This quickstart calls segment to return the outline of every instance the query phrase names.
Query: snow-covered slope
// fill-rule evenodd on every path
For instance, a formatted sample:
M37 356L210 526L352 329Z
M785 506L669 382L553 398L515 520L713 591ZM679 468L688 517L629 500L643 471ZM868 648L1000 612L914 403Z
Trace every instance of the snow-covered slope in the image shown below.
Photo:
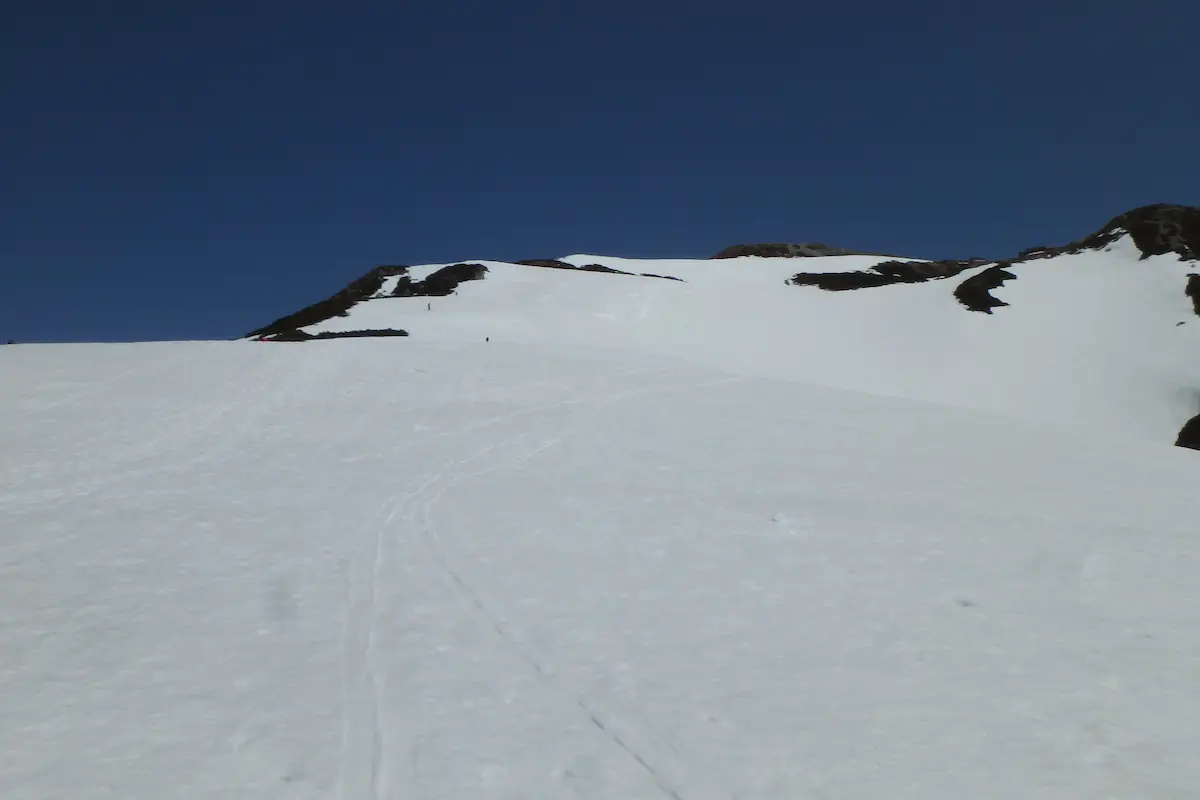
M1198 544L1192 498L1200 468L1193 452L1114 438L1083 437L1008 417L755 377L769 360L687 350L690 363L613 348L518 343L558 323L554 300L613 314L644 306L664 352L675 348L662 317L694 313L632 279L497 269L487 280L412 312L412 338L396 341L0 347L0 796L17 800L100 798L314 798L812 800L1180 800L1200 787ZM841 346L886 348L889 325L863 296L843 296L858 326L830 317L824 342L778 341L777 358ZM911 334L934 364L963 358L971 344L948 340L924 286L885 287L931 328ZM684 289L715 316L686 319L716 327L756 321L733 303L703 298L698 271ZM1029 320L1054 319L1035 303L1017 306L1025 275L1004 293ZM404 313L405 302L371 301L353 314ZM1103 292L1135 290L1100 264ZM987 317L959 312L979 347ZM448 342L474 324L494 341ZM545 292L544 316L519 317L504 301L534 309ZM1085 335L1063 324L1051 339L1081 344ZM638 328L635 313L626 327L596 317L596 332ZM796 312L822 313L795 289Z
M996 411L1066 424L1097 434L1173 442L1184 423L1200 412L1200 322L1187 291L1200 239L1172 239L1176 218L1145 208L1123 216L1076 246L1038 251L1016 261L959 264L941 279L898 283L853 291L824 291L798 282L820 282L822 273L862 273L890 258L858 255L817 258L737 258L714 260L645 260L583 255L565 257L560 265L598 265L627 275L476 260L478 279L445 286L446 296L392 296L397 289L447 272L445 264L414 267L386 278L367 300L352 305L345 316L333 316L299 327L304 335L400 328L414 341L583 345L670 356L743 375L810 381L833 387ZM1008 280L990 293L999 303L993 314L971 311L960 300L964 286L996 274ZM1137 226L1152 217L1165 237L1157 248ZM1199 219L1200 211L1179 209Z
M748 800L1180 800L1199 787L1200 548L1192 496L1200 471L1197 454L1169 446L1183 421L1200 410L1197 328L1200 211L1159 206L1126 214L1083 241L999 263L901 262L864 255L652 261L582 256L534 265L487 262L375 270L335 296L255 332L269 341L366 332L389 340L21 346L0 349L0 798L88 798ZM819 246L767 245L765 252L836 252Z

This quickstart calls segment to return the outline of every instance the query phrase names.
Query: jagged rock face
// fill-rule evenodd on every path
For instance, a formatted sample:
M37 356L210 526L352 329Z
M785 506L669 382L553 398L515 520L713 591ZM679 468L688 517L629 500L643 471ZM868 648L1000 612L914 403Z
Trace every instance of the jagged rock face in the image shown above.
M1061 246L1038 246L1021 251L1015 258L999 261L962 281L952 294L966 310L988 314L1009 304L991 294L993 290L1018 277L1011 269L1016 265L1063 255L1103 249L1127 233L1143 258L1174 253L1185 261L1200 260L1200 209L1178 205L1158 204L1135 209L1115 217L1099 230L1077 241ZM968 261L914 262L892 261L876 265L868 270L840 273L797 273L787 283L799 286L812 286L829 291L842 291L950 278L970 268L988 264L985 260L975 259ZM1176 446L1200 450L1200 415L1196 415L1182 427L1175 442ZM1196 314L1200 317L1200 273L1191 273L1184 289Z
M822 243L793 244L789 243L765 243L763 244L739 244L724 249L712 257L712 259L727 259L745 256L798 258L811 257L855 255L884 255L828 246Z
M994 308L1006 306L1009 304L991 295L991 291L1003 285L1006 281L1016 279L1016 275L999 265L994 265L964 280L954 291L954 296L967 310L990 314Z
M576 266L557 259L529 259L513 262L520 265L576 271L602 272L612 274L631 275L635 274L597 264L592 264L580 266Z
M1180 431L1175 444L1177 446L1189 449L1200 450L1200 416L1196 416L1187 422Z
M1200 259L1200 208L1167 204L1157 204L1141 207L1121 214L1098 231L1078 241L1055 247L1041 246L1026 249L1006 262L1010 263L1105 247L1127 230L1144 257L1175 252L1188 261ZM789 243L735 244L714 255L712 259L726 259L747 256L796 258L853 255L887 255L835 247L820 243L795 244ZM986 259L963 259L932 263L953 264L967 262L986 263ZM796 285L816 285L806 283Z
M572 270L576 268L572 265L563 261L555 259L526 259L512 262L521 265L557 269Z
M991 314L993 309L1007 305L989 293L1017 275L1007 270L1013 265L1068 254L1101 249L1128 232L1144 258L1176 252L1184 260L1200 259L1200 208L1161 204L1135 209L1118 216L1098 231L1080 240L1061 246L1038 246L1021 251L1015 258L995 262L994 266L964 281L953 294L969 310ZM828 291L842 291L878 287L898 283L913 283L953 277L968 269L990 263L981 258L962 261L912 262L890 261L876 265L867 270L839 273L797 273L787 283L798 286L813 286ZM1190 281L1186 290L1200 316L1200 274Z
M1127 232L1144 259L1151 256L1175 253L1183 260L1200 260L1200 208L1166 204L1156 204L1137 208L1115 217L1099 230L1077 241L1054 247L1034 247L1022 251L1006 263L1017 263L1104 248Z
M1193 273L1188 274L1188 281L1185 288L1185 293L1191 301L1195 312L1200 317L1200 274Z
M486 265L474 263L458 263L440 269L432 273L424 280L415 283L406 275L401 277L391 296L402 297L447 296L455 291L460 283L471 281L482 280L488 272Z
M1157 204L1138 208L1120 215L1109 222L1104 228L1081 243L1085 247L1095 247L1089 240L1104 240L1104 245L1118 237L1121 230L1128 231L1144 258L1155 255L1175 253L1185 260L1200 260L1200 208L1166 204Z
M408 275L410 267L401 265L381 265L365 274L331 297L279 319L264 327L251 332L248 337L281 341L303 341L326 338L350 338L349 334L308 334L299 329L322 322L335 316L346 316L351 307L374 296L379 292L387 278L401 276L393 295L398 296L444 296L454 291L461 282L481 279L487 271L486 266L479 264L456 264L438 270L422 281L414 283ZM408 336L405 331L386 330L356 332L358 336Z
M339 332L323 332L316 334L310 334L302 330L293 330L270 336L264 337L267 341L282 342L294 342L335 339L358 338L405 337L409 335L407 331L389 328L387 329L368 329Z
M248 337L273 337L321 322L335 316L346 316L349 309L359 302L372 296L380 290L386 278L406 274L410 267L399 265L381 265L365 274L331 297L306 307L295 313L281 318L264 327L251 332Z
M598 264L586 264L579 267L557 259L528 259L512 262L519 265L576 271L597 272L632 276L637 275L644 277L680 281L681 279L673 276L647 273L633 273Z
M952 277L967 269L987 263L982 260L975 259L964 261L949 261L922 262L916 261L889 261L878 264L866 270L832 273L797 273L788 281L789 285L802 286L813 286L826 291L846 291L883 286L898 283L916 283Z

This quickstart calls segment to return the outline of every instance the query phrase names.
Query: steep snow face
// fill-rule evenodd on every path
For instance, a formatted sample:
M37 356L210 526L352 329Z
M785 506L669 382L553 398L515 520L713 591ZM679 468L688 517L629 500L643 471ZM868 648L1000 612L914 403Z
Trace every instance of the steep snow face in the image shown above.
M772 380L708 366L619 349L516 344L502 339L541 333L514 309L492 317L493 342L433 342L465 335L485 290L529 308L542 291L586 309L650 306L644 325L657 325L670 283L497 267L496 275L412 315L412 338L277 345L237 343L0 347L0 754L0 796L22 800L50 798L548 798L976 800L1191 797L1200 784L1198 547L1194 520L1195 454L1163 445L1076 436L1006 417ZM1142 291L1133 306L1157 297L1124 281L1125 264L1094 273L1098 292ZM890 287L912 312L941 308L908 286ZM730 320L754 320L728 299L706 307ZM404 301L364 303L355 314L402 308ZM1003 290L1019 315L1023 277ZM422 338L421 314L449 320ZM958 311L971 325L1003 320ZM970 351L943 339L947 359ZM1024 313L1054 317L1034 303Z
M410 341L548 343L596 346L674 357L739 374L809 381L835 387L998 411L1073 425L1096 432L1171 442L1187 420L1200 411L1200 323L1185 292L1191 264L1172 254L1144 258L1126 234L1103 248L1005 266L1016 278L991 293L1006 304L990 315L967 311L953 296L962 281L993 266L986 263L948 279L839 293L785 284L796 273L861 271L887 260L873 255L801 259L744 257L725 260L644 260L574 254L562 260L577 266L596 264L626 272L671 276L680 281L524 266L488 261L485 279L460 284L456 294L444 297L388 298L399 278L388 279L377 298L357 305L348 313L305 328L310 332L397 328L410 332ZM445 265L412 268L412 280L420 280Z

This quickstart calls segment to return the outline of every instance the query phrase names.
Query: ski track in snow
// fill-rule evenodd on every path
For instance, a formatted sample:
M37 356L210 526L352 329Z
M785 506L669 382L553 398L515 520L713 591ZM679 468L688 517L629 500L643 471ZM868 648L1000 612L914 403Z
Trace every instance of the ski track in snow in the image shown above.
M356 564L351 571L351 594L347 609L343 682L344 708L341 761L338 797L347 800L360 797L392 798L398 784L404 797L417 796L413 774L394 775L397 765L411 764L411 758L397 756L392 731L404 727L388 710L388 699L381 696L383 680L376 655L380 611L377 600L385 566L385 550L389 531L396 518L405 519L409 530L420 531L427 546L435 539L428 510L451 488L466 479L523 463L540 453L565 441L575 428L547 440L523 454L475 473L462 473L463 467L485 458L491 452L517 444L530 435L526 432L490 443L416 480L414 490L389 494L365 524ZM741 381L736 377L691 384L620 392L593 401L583 396L518 409L428 437L426 441L478 432L515 419L567 407L595 406L660 391L691 390ZM427 549L442 571L507 644L517 646L523 659L546 681L550 677L540 662L521 648L511 632L447 558L445 552L436 543ZM576 696L575 703L589 715L591 721L658 781L662 781L659 772L609 728L587 701ZM631 374L644 378L669 373L667 369L638 370ZM671 787L660 785L667 795L683 800ZM533 386L557 383L547 380ZM441 487L434 493L429 490L440 483Z
M284 349L233 345L151 353L140 368L118 349L111 378L80 391L50 357L44 407L31 369L25 395L9 394L0 501L0 585L12 616L0 625L15 654L0 667L7 716L0 794L17 797L330 797L346 800L546 796L747 800L758 798L1185 797L1196 782L1189 665L1195 662L1196 601L1186 499L1191 456L1178 450L1060 438L1008 419L690 370L599 361L574 370L506 351L445 351L415 349L440 375L395 378L406 362L380 346ZM595 497L587 520L542 492L593 488L591 473L679 495L650 514L625 484ZM621 547L602 511L628 493L629 540L674 536L659 570L620 560L649 548ZM811 512L823 527L798 549L757 545L778 532L759 528L775 508L802 515ZM651 604L592 612L595 594L652 588L672 598L655 625L629 624ZM276 570L299 588L287 629L255 606ZM603 673L617 656L611 645L658 662L625 687ZM658 453L690 478L642 485ZM544 565L501 574L536 546L547 546ZM571 626L595 624L602 635L575 648ZM722 715L719 732L690 727L707 712ZM70 356L94 377L94 351ZM748 381L727 397L705 389ZM514 766L492 784L481 770ZM543 576L560 587L518 585ZM696 631L671 639L677 621ZM660 405L640 398L684 394Z
M617 712L556 678L545 657L535 652L522 638L498 604L485 598L486 590L479 583L466 577L467 572L440 534L433 515L434 508L450 490L470 480L497 471L516 467L563 443L587 423L583 419L561 432L552 434L514 456L502 458L480 469L470 470L471 465L484 462L491 453L518 445L531 435L527 432L483 446L422 483L415 495L407 525L420 534L421 540L452 586L480 616L505 646L512 649L544 688L566 704L576 707L593 727L644 770L663 795L674 800L741 799L716 776L705 773L696 760L685 755L676 742L657 731L651 723L632 712ZM579 399L561 404L588 406L591 411L625 399L653 394L697 390L740 381L739 377L619 392L594 400Z
M339 782L339 797L345 800L362 797L390 797L390 778L384 762L385 732L381 716L380 677L376 663L378 616L377 599L383 566L385 541L388 528L401 509L421 493L439 475L435 474L413 490L389 495L369 518L358 551L360 563L351 570L351 593L348 605L345 641L343 750ZM539 407L534 409L521 409L427 437L434 439L474 432L508 419L546 408Z

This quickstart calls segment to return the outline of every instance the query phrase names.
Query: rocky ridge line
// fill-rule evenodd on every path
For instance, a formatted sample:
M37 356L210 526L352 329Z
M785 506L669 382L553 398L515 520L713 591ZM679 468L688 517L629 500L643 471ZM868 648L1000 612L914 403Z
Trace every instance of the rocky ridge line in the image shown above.
M952 278L969 269L993 263L988 269L966 280L955 289L954 296L968 310L991 314L993 309L1008 305L992 295L991 290L1019 276L1010 271L1016 264L1105 248L1127 232L1144 258L1176 252L1182 260L1200 260L1200 208L1165 204L1158 204L1138 208L1115 217L1099 230L1079 240L1060 246L1038 246L1021 251L1013 258L990 262L984 259L948 260L930 262L895 260L883 262L865 270L835 273L798 272L787 282L792 286L814 286L825 291L845 291L876 287L899 283L914 283ZM1188 292L1200 315L1200 274L1196 284L1189 283Z

